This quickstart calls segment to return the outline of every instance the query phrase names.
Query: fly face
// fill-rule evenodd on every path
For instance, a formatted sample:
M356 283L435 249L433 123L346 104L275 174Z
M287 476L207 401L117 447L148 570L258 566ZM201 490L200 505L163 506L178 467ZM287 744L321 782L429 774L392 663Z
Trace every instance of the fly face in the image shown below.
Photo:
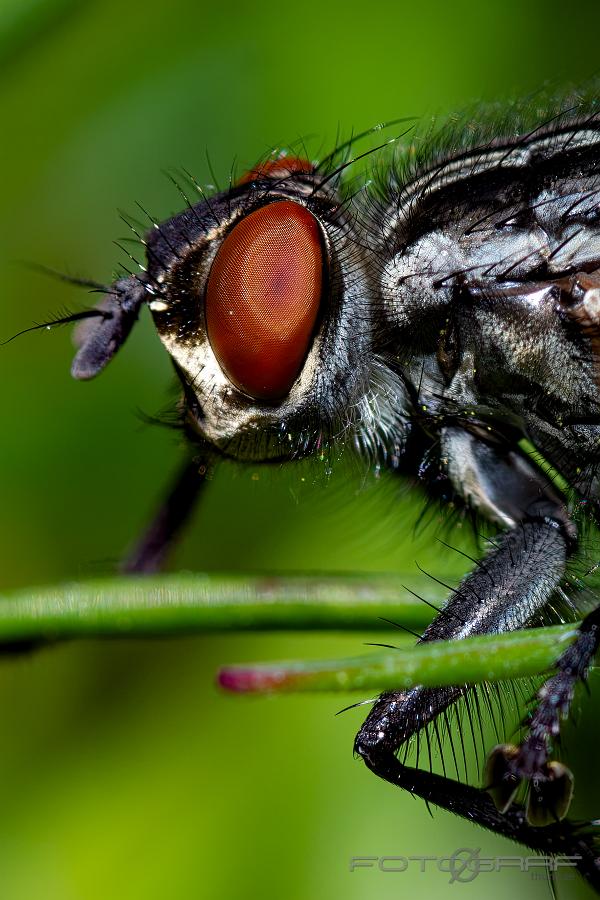
M369 380L371 333L369 297L372 293L366 259L351 216L325 178L309 162L281 159L252 172L231 190L187 210L152 231L148 244L148 280L158 293L149 304L159 336L171 356L184 388L188 428L228 455L249 459L266 459L303 455L352 425L358 416L353 414Z

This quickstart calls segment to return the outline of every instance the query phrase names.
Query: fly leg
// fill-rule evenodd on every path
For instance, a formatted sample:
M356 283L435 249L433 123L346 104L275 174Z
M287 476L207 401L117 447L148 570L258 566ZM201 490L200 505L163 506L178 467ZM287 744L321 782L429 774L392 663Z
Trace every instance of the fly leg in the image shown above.
M523 626L545 605L562 578L567 558L567 543L560 528L552 521L532 520L523 523L501 537L495 548L461 584L439 615L426 630L420 641L459 639L471 635L512 630ZM458 686L435 688L418 686L407 691L395 691L384 693L375 704L356 739L355 750L376 773L386 777L380 770L385 759L384 771L394 770L396 782L402 784L402 776L405 772L409 781L404 786L428 800L445 806L445 796L443 792L435 797L414 788L412 770L391 762L399 748L464 694L465 688Z
M391 749L383 749L371 755L365 754L357 742L357 746L369 768L382 779L478 825L532 849L548 857L557 856L564 857L567 864L574 866L596 891L600 892L600 858L598 854L598 831L567 819L541 828L529 824L524 806L515 803L503 813L499 811L487 791L454 780L425 770L411 768L402 764Z
M521 781L526 778L529 782L528 819L536 825L544 825L557 820L566 811L572 791L572 776L562 764L549 759L552 740L560 733L560 720L567 717L577 683L586 679L589 669L600 646L600 606L583 619L575 640L556 661L554 674L543 684L537 695L537 706L530 719L526 736L518 747L508 744L499 745L490 754L487 767L489 781L494 784L493 797L500 810L504 811L509 807Z
M472 573L467 576L423 636L421 641L459 639L472 635L510 631L527 626L544 607L562 580L568 556L576 547L576 534L562 501L539 470L515 448L484 442L467 431L452 427L442 435L442 450L448 461L448 473L456 488L480 511L511 526ZM466 692L464 687L429 688L418 686L410 690L386 692L379 698L356 738L355 750L379 777L492 830L549 853L567 852L564 847L557 851L558 834L572 834L568 825L560 832L558 822L540 830L529 821L524 807L511 803L516 789L512 782L491 785L493 797L488 791L468 788L451 779L403 765L396 755L401 746L432 722ZM555 768L550 774L549 791L561 816L567 812L572 778L566 769Z
M166 497L159 507L150 525L121 565L121 570L126 573L149 574L160 571L182 528L189 518L209 475L212 459L208 458L188 460L178 473Z
M600 891L600 862L597 845L598 831L583 828L567 819L539 828L529 822L528 811L519 803L512 803L501 812L489 792L429 771L406 766L398 759L397 752L403 744L462 696L465 690L459 687L433 688L416 687L408 691L388 692L379 698L356 738L355 749L371 771L385 781L485 828L531 848L545 855L569 857L572 863L596 890ZM464 637L466 617L473 623L470 633L507 629L508 623L515 628L525 624L528 615L541 608L560 581L567 557L568 541L553 521L541 519L527 521L502 537L496 547L462 583L440 615L425 632L422 640L439 640L445 637Z

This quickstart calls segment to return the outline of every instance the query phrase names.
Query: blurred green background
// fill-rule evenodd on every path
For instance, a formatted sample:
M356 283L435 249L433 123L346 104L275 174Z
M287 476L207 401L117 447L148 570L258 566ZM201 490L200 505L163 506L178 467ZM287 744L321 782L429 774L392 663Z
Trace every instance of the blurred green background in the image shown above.
M161 170L184 165L203 183L210 181L207 150L218 178L226 179L234 157L242 170L273 146L305 138L313 149L332 146L339 125L345 134L393 117L447 112L479 99L492 100L535 90L546 80L578 82L595 73L599 16L596 3L563 5L545 0L408 4L402 2L267 4L95 0L0 0L0 107L2 115L1 276L0 338L62 308L89 302L87 296L19 265L28 260L105 281L124 258L111 241L126 233L115 210L134 212L137 199L159 218L176 211L181 201ZM481 847L482 855L518 852L516 848L440 811L431 819L423 804L377 781L352 755L352 740L365 709L334 717L346 697L251 699L222 696L213 685L214 673L223 662L361 652L363 636L313 636L303 634L75 643L0 662L0 896L5 900L89 900L103 898L357 898L384 900L412 890L435 898L447 894L548 897L547 884L520 873L482 874L474 883L451 888L443 874L348 872L351 855L447 855L459 847ZM173 400L170 365L146 318L100 380L85 385L69 380L72 345L66 329L29 335L2 349L2 512L0 539L2 589L108 573L144 522L182 454L178 441L169 431L142 426L136 410L153 414ZM446 579L460 576L465 561L434 542L439 516L415 534L421 503L407 487L348 467L342 460L330 478L308 464L288 471L221 467L172 564L174 568L415 570L415 559ZM578 776L575 813L590 817L600 813L595 765L597 740L591 703L580 727L570 735L569 757ZM560 896L588 896L587 888L563 882ZM471 544L457 528L451 540Z

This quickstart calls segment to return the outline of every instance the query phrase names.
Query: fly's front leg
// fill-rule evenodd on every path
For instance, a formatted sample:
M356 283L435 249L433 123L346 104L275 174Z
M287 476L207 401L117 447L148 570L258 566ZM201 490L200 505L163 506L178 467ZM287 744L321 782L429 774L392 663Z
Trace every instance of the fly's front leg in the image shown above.
M122 571L133 574L150 574L159 571L181 530L189 518L209 475L212 459L209 455L204 458L197 458L187 461L178 473L165 498L159 507L150 525L121 565Z

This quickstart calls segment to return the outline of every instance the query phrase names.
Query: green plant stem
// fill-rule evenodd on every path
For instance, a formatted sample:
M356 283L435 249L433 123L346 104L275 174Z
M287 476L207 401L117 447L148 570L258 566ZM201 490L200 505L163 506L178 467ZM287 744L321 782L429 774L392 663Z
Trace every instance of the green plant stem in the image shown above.
M199 632L269 630L307 630L370 631L393 627L393 623L420 632L430 621L434 611L411 591L411 578L370 574L291 576L210 573L170 575L138 578L120 577L20 592L0 597L0 645L24 641L41 642L77 638L190 634ZM576 631L574 624L447 642L437 642L348 659L234 666L223 669L218 678L222 686L238 692L307 691L373 691L408 688L416 684L442 685L506 679L536 674L549 668ZM427 586L427 601L439 605L444 599L445 589L434 583Z
M572 624L450 641L426 643L408 648L344 659L320 661L300 661L232 666L221 669L218 681L223 688L238 692L270 692L377 691L407 689L417 685L435 686L496 681L538 674L550 668L560 654L574 638L577 626Z
M421 630L432 618L433 610L403 586L419 583L422 591L422 578L367 574L298 576L229 574L183 574L147 577L120 577L24 591L0 597L0 644L22 640L54 640L80 637L162 635L198 632L250 630L378 630L391 627L383 619L390 619L411 629ZM438 605L443 602L445 590L433 582L427 588L427 600Z

